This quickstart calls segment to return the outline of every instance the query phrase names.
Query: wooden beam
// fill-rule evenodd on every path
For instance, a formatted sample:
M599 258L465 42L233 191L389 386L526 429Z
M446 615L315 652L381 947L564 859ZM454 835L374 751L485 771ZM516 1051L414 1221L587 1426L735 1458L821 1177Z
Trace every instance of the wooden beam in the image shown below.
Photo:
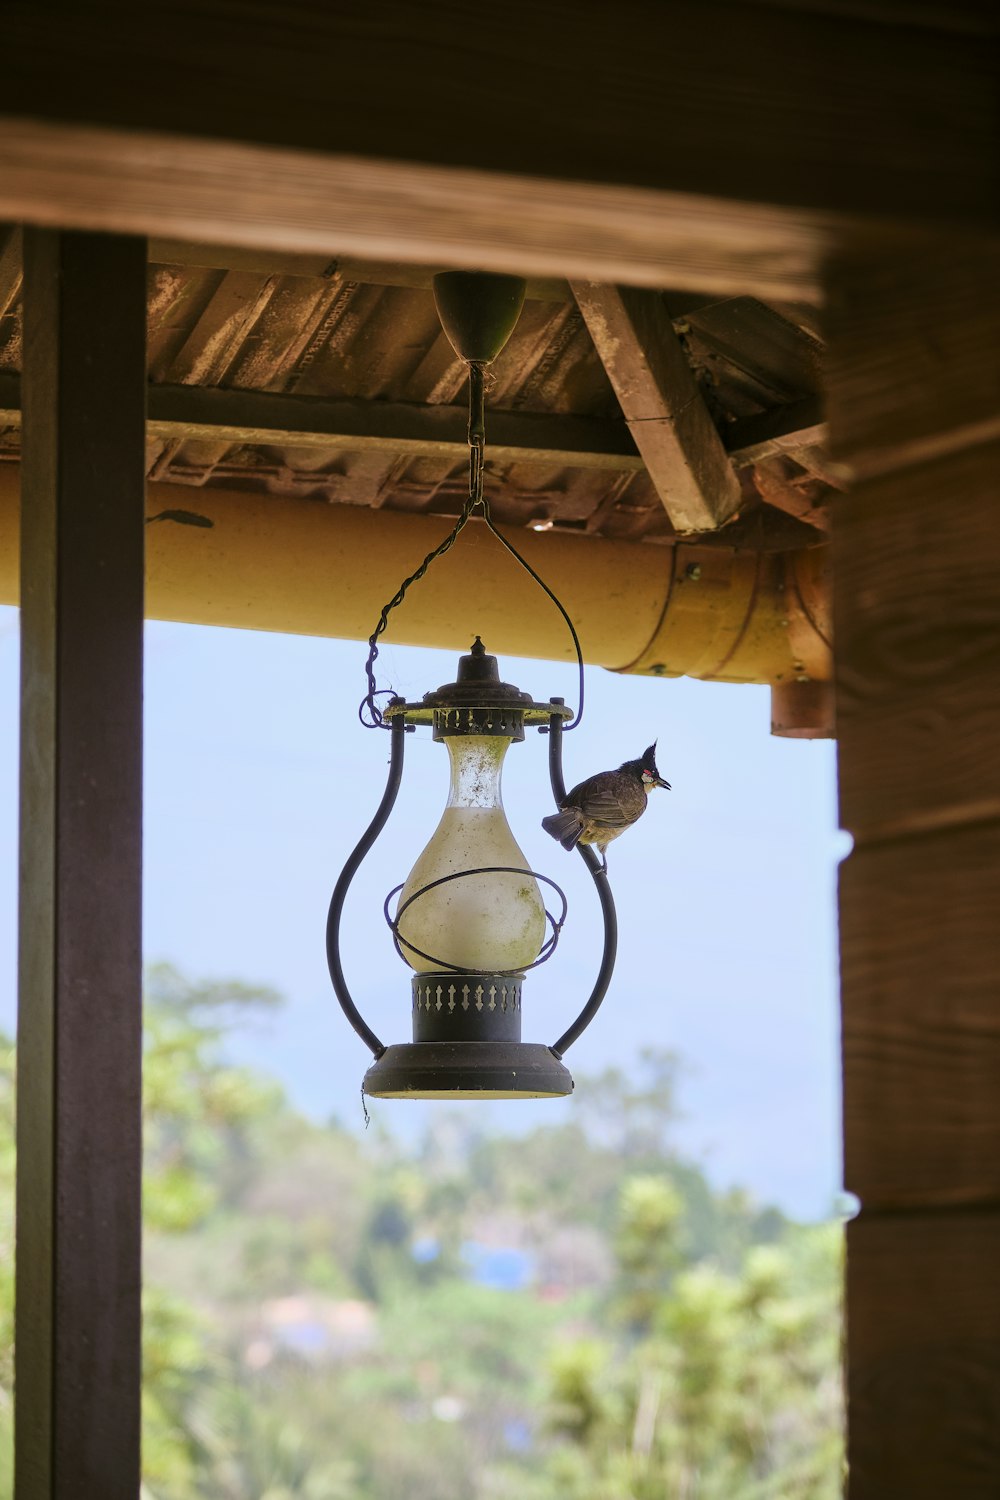
M150 428L156 435L208 439L214 441L383 452L463 461L468 456L467 411L463 405L446 406L356 399L331 401L321 398L183 386L151 386L149 394ZM491 410L487 414L488 454L499 461L533 462L615 470L641 470L643 462L624 422L568 415Z
M740 508L741 488L660 295L656 292L573 281L573 291L638 448L674 528L680 533L714 530Z
M328 279L338 275L342 281L431 291L434 277L443 267L373 259L352 255L327 256L276 252L239 246L217 246L180 240L154 239L149 244L150 263L254 272L262 276L276 275ZM530 300L558 303L571 301L570 289L565 279L557 277L527 277L526 297Z
M19 1500L135 1500L140 1484L141 950L141 828L145 335L145 248L142 241L31 230L25 232L22 592L22 702L18 1097L15 1490Z
M807 474L801 474L801 482L794 481L777 464L767 461L756 465L752 481L757 492L767 504L812 526L824 533L830 529L831 520L829 509L825 502L829 492L820 481Z
M333 400L251 390L153 384L149 387L147 432L170 442L199 437L207 441L354 451L378 451L462 460L467 454L465 407L357 399ZM490 456L506 462L533 462L621 472L637 471L646 467L625 421L556 413L492 410L488 412L488 444ZM797 429L801 414L798 406L788 406L768 415L772 441L794 449L813 436L815 428ZM20 426L20 382L16 374L0 371L0 427ZM722 431L724 442L739 442L744 424L736 423ZM746 451L737 446L728 452L732 464L742 466Z
M848 1225L846 1290L848 1311L849 1441L848 1496L898 1500L991 1500L996 1495L1000 1456L1000 1294L996 1270L1000 1255L1000 1213L955 1210L944 1215L929 1211L865 1217Z
M230 225L243 227L269 210L275 247L293 226L273 193L287 164L265 165L267 151L296 153L300 184L325 157L353 161L367 191L363 217L373 231L381 209L380 165L395 162L405 172L412 211L428 186L423 168L468 171L480 186L471 197L456 188L447 222L438 221L437 242L454 245L456 223L470 227L488 198L488 174L511 174L579 187L593 201L592 184L615 184L671 195L688 211L674 222L673 241L684 241L696 200L732 205L730 258L753 251L740 234L777 221L774 205L787 207L786 230L810 213L912 223L997 222L994 140L995 74L992 51L972 32L945 5L827 4L823 15L812 0L749 5L713 0L674 0L667 6L627 5L619 26L566 0L518 0L494 10L465 0L440 8L386 0L375 23L365 0L326 6L270 0L201 0L196 15L179 0L149 0L139 8L104 0L82 7L73 0L6 0L4 44L18 63L4 80L3 110L12 117L144 136L147 185L160 178L163 190L136 201L139 213L174 202L177 237L200 238L194 218L219 216L219 203L194 204L170 137L259 146L257 180L243 176L226 192ZM569 196L550 192L548 223L564 247L580 237L566 214ZM605 216L600 229L607 249L637 227ZM178 88L178 55L196 50L195 87ZM82 209L86 188L65 183L65 200ZM515 221L503 237L512 248L524 226ZM913 10L933 16L934 25L911 25ZM487 246L491 227L484 218L478 235Z
M818 300L818 264L829 236L830 216L621 185L554 180L534 175L416 164L221 140L0 116L0 219L147 234L298 255L337 257L514 272L531 278L576 276L723 296L749 292L763 299Z
M181 265L185 267L253 272L261 276L274 275L329 280L433 291L433 278L445 265L424 265L402 261L378 260L350 254L328 255L286 252L235 245L223 245L174 239L153 238L149 243L150 265ZM573 302L568 281L562 276L528 276L526 280L526 300L559 303ZM672 289L664 294L672 318L677 322L694 311L717 305L717 297ZM819 339L815 309L806 304L795 304L781 310L787 321L808 320L814 338Z
M804 674L825 679L831 671L822 549L757 556L727 546L661 545L590 538L577 532L523 530L516 545L561 598L570 599L586 662L612 669L659 675L704 675L730 682L773 682ZM149 617L216 626L367 640L385 598L385 580L402 577L446 536L454 518L317 502L213 485L195 489L155 482L147 485L148 549L147 598ZM468 543L477 565L471 568L465 545L456 546L432 570L394 623L394 638L403 644L461 649L461 622L473 614L503 654L560 659L572 651L564 624L542 594L473 521ZM0 462L0 604L17 604L18 466ZM483 589L483 569L497 586Z
M855 842L840 877L845 1182L864 1205L848 1236L847 1362L850 1500L977 1498L1000 1493L1000 1305L995 1286L1000 1243L1000 1033L997 1021L1000 956L1000 701L995 679L1000 627L1000 531L996 523L996 352L1000 322L995 256L990 246L915 243L903 259L870 242L845 245L829 262L827 397L834 457L862 477L833 507L834 609L841 821Z
M765 412L736 420L722 429L722 440L735 467L750 466L771 457L825 442L826 430L820 398L810 397L801 401L779 406Z

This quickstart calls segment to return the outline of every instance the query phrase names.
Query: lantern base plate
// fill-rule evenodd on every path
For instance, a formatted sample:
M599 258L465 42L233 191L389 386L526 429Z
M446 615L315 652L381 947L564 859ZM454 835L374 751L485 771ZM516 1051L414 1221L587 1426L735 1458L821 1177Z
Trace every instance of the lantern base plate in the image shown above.
M362 1083L362 1093L374 1098L445 1099L498 1099L563 1097L572 1093L574 1085L570 1072L550 1048L542 1044L511 1042L419 1042L390 1045L369 1069Z

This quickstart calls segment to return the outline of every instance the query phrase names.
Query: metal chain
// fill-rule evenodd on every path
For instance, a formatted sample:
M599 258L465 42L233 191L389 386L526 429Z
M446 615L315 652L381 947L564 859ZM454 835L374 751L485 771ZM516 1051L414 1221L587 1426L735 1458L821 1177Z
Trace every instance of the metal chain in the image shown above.
M557 596L513 545L495 526L484 490L485 464L485 367L480 363L470 361L469 412L468 440L470 448L470 489L468 498L452 530L439 546L427 555L415 572L403 581L393 598L382 609L378 623L369 640L369 652L366 664L368 692L359 706L359 719L366 728L390 728L375 700L379 697L394 697L391 689L377 689L374 667L379 653L378 641L387 628L389 615L403 600L410 586L424 576L432 562L449 551L472 516L478 510L492 533L556 606L568 627L576 653L579 679L579 705L575 716L564 728L564 733L578 726L582 718L584 702L584 664L578 635L566 610Z

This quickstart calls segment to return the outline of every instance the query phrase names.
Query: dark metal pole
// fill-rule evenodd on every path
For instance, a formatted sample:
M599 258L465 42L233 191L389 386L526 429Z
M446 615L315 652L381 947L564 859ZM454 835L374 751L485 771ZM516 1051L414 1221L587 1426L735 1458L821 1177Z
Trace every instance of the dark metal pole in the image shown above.
M22 670L15 1478L15 1500L136 1500L140 1484L141 960L141 809L146 253L141 239L31 230L24 237L24 399L22 485Z
M577 1018L550 1049L559 1059L579 1037L595 1017L610 984L616 959L618 931L616 909L606 871L591 848L578 844L577 849L593 879L601 906L604 929L604 945L600 969L589 999ZM561 805L566 793L562 762L563 719L554 712L549 722L549 767L550 781L557 806ZM562 705L562 698L552 698L553 705Z
M396 800L402 776L405 743L406 723L403 714L391 718L391 743L389 771L383 797L369 826L351 854L336 883L328 912L326 939L328 965L332 983L343 1012L357 1034L377 1059L386 1051L385 1046L364 1020L353 1001L342 967L339 944L340 925L347 894L355 874L387 822Z

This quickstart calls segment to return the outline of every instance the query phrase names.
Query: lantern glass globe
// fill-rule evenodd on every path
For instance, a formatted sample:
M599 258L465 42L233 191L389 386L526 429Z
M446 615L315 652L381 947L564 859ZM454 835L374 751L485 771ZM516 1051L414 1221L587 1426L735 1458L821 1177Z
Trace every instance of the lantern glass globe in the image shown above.
M521 971L538 957L545 936L545 912L541 893L507 822L501 799L502 764L511 740L502 736L457 735L444 739L452 762L448 801L435 832L413 866L400 894L397 912L420 890L445 877L465 871L484 871L438 885L419 896L400 918L398 930L404 959L418 972L438 972L443 964L456 970L492 972ZM504 873L486 867L512 867L519 873ZM414 948L433 957L423 958Z

